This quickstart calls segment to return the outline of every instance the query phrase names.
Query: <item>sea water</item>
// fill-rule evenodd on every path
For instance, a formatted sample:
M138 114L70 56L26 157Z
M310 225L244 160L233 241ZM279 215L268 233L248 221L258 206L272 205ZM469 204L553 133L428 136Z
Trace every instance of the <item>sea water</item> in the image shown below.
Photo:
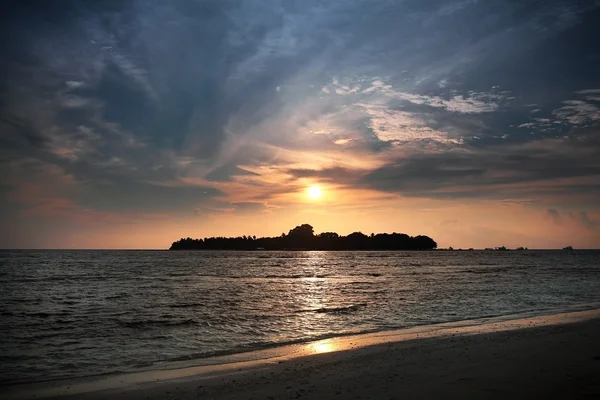
M525 312L538 313L589 306L600 302L600 252L594 251L529 251L326 252L110 251L0 251L0 383L11 383L75 377L158 367L180 360L199 360L217 354L226 354L334 336Z

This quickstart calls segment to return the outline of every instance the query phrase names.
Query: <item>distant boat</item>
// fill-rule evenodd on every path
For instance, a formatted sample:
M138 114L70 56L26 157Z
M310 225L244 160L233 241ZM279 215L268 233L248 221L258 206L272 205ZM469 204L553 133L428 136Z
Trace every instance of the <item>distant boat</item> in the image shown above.
M521 251L528 250L528 248L526 247L519 247L515 250Z
M563 250L568 251L573 251L573 247L571 246L567 246L563 248Z
M496 247L495 250L498 251L508 251L508 249L504 246L499 246L501 247Z

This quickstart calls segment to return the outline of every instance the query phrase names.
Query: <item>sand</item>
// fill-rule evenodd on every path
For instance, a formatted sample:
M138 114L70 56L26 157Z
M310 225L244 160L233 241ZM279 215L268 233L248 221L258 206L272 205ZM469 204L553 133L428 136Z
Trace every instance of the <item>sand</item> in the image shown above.
M416 399L443 398L476 398L497 399L514 398L575 399L600 398L600 310L589 310L537 317L509 317L435 325L382 333L333 339L226 358L225 364L197 366L174 365L173 369L106 376L67 382L55 382L4 387L2 398L131 399Z

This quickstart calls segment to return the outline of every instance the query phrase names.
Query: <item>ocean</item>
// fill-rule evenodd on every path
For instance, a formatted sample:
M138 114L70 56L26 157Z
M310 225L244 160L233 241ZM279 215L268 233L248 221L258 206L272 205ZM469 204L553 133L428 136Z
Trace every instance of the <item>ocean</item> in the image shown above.
M335 336L527 312L540 313L597 306L600 301L600 251L537 251L323 252L129 251L0 251L0 380L3 384L85 376L165 367L176 361L200 361L212 355L229 354Z

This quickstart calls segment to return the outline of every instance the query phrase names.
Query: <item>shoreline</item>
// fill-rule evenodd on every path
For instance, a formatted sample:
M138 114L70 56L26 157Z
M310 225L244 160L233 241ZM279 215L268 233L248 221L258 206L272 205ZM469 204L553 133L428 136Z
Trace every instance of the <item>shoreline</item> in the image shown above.
M291 344L246 352L192 360L170 362L155 368L121 373L98 375L80 378L10 384L3 387L7 399L78 397L85 397L113 393L121 394L126 397L140 390L147 391L154 388L187 385L200 382L211 382L230 378L234 376L253 374L259 371L278 370L280 365L316 361L320 359L333 359L350 357L375 351L383 346L414 345L427 340L440 341L446 339L466 338L501 333L506 334L538 328L542 329L576 324L588 321L600 321L600 308L596 305L575 307L578 309L540 315L539 312L531 312L417 326L401 329L335 337L303 343Z
M371 336L391 335L400 334L414 330L430 330L448 329L453 327L476 326L499 322L583 311L600 310L600 303L580 303L561 307L524 311L515 313L487 315L451 321L435 322L380 330L376 329L358 332L342 333L334 333L317 337L286 342L272 343L266 343L253 348L225 350L188 357L181 356L177 359L157 361L150 365L133 367L96 374L77 376L56 377L47 379L10 381L6 383L0 383L0 388L5 387L39 385L52 385L53 383L98 380L113 376L119 376L156 371L172 370L193 367L201 367L249 361L267 360L284 354L289 355L299 353L303 355L303 349L311 344L334 340L343 343L346 338L354 338L355 343L361 343ZM356 346L364 347L371 344L362 345L358 344Z

